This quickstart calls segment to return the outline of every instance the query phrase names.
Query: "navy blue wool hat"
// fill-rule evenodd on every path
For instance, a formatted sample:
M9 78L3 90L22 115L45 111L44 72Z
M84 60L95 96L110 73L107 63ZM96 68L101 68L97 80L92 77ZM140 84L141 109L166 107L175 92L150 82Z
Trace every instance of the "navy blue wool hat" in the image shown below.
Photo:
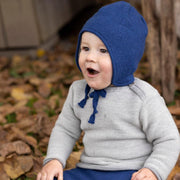
M76 53L76 62L79 69L81 70L78 62L79 54L81 39L83 32L89 32L93 33L101 39L107 48L111 58L113 70L112 84L116 86L124 86L133 83L134 79L133 73L136 71L139 62L143 54L145 46L145 40L148 32L147 25L144 19L137 11L137 10L128 3L123 1L119 1L105 6L99 9L85 24L80 31L78 41Z

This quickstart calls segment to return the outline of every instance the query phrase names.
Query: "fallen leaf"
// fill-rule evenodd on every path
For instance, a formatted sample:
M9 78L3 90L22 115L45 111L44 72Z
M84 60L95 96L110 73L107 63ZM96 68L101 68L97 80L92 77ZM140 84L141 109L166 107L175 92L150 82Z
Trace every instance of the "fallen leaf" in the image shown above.
M167 180L175 180L175 179L173 179L175 177L175 175L180 172L180 167L177 165L172 170L168 177ZM176 180L177 180L177 179Z
M15 109L14 108L11 104L5 104L1 106L0 107L0 114L4 115L9 114L13 112L14 112Z
M11 92L11 96L16 100L18 101L25 100L32 98L32 95L28 94L25 93L24 89L20 88L12 88Z
M42 83L42 79L35 77L33 77L29 79L29 82L33 85L38 86Z
M6 123L6 119L5 119L4 115L0 114L0 124L2 124Z
M59 95L54 95L50 97L48 103L51 109L55 109L59 107L60 103Z
M12 60L11 65L13 67L14 67L18 66L22 63L24 59L23 56L15 55L13 56L11 62Z
M176 173L174 177L173 176L173 180L180 180L180 173Z
M45 98L46 98L50 95L52 86L50 83L42 83L44 84L40 84L38 88L38 91L41 96Z
M40 48L40 49L37 50L37 57L40 58L44 56L46 52L45 51L45 50Z
M12 142L4 144L1 146L0 151L1 156L4 157L10 154L15 152L15 153L19 155L30 154L31 152L31 150L29 146L22 141L14 141L16 142Z
M15 136L12 138L17 139L24 141L28 144L34 147L35 149L37 146L37 140L34 138L30 136L28 136L21 130L15 127L13 127L10 129L14 132Z
M30 116L25 118L24 117L23 121L20 121L16 123L16 127L21 130L23 130L26 134L30 132L38 133L37 132L36 123L37 117L35 116Z
M42 168L43 164L43 159L45 158L41 157L33 157L33 165L34 163L33 167L30 172L26 173L26 177L34 179L36 179L36 177L38 173L38 171L39 173Z
M16 155L11 158L6 160L4 164L4 169L8 176L13 179L17 178L23 174L27 172L32 168L33 164L33 160L31 156L16 156Z
M1 70L6 67L9 63L9 59L6 57L0 57L0 63L1 61L0 66L0 70Z
M78 152L72 152L69 157L66 164L66 169L68 169L75 168L77 163L79 162L80 158L82 152L80 151Z
M4 162L5 161L5 157L0 156L0 162ZM0 167L0 169L1 169L1 168Z
M10 180L10 176L9 178L8 176L4 170L3 167L3 163L0 163L0 176L1 180ZM1 162L1 161L0 160L0 162Z
M49 137L44 137L39 143L38 145L40 150L43 152L46 152L48 141L49 143Z
M180 120L176 120L175 118L175 122L178 129L180 130Z
M172 106L171 106L167 108L169 109L169 110L172 115L180 116L180 107Z
M4 144L7 140L8 132L4 129L2 128L4 127L0 126L0 148L2 144Z

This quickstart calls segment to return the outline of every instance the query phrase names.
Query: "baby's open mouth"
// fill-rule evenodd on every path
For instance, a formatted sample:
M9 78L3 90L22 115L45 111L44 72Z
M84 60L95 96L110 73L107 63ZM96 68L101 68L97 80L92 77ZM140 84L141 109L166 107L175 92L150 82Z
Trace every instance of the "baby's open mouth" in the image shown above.
M87 68L88 73L92 75L98 74L99 72L91 68Z

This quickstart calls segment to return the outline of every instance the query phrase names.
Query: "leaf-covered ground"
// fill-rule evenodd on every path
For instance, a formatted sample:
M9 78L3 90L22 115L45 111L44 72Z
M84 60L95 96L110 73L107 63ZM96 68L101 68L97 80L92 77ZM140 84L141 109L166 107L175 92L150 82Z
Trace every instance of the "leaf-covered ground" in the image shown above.
M76 38L72 35L64 39L50 51L38 50L37 53L37 58L32 59L27 57L15 55L11 58L0 57L0 180L7 180L14 179L23 180L32 180L36 178L37 172L41 169L43 159L46 154L47 147L50 134L58 115L61 111L62 107L67 95L69 86L75 80L83 78L75 65L74 54L76 46ZM180 129L180 53L179 51L176 75L177 79L176 84L175 100L169 108L179 129ZM76 144L73 152L68 160L66 168L72 168L79 159L79 157L83 148L81 138ZM144 57L135 75L146 80L150 80L150 68L145 56ZM172 179L176 173L180 172L180 160L177 164L168 180Z
M0 145L0 169L1 179L9 179L8 177L15 179L19 177L25 177L33 178L41 166L43 157L46 153L46 149L50 134L58 115L61 111L65 99L68 92L69 85L75 80L82 78L75 66L73 57L65 52L61 52L56 55L56 51L48 53L41 52L39 56L44 56L41 58L37 58L37 60L33 60L19 56L15 56L11 59L3 58L0 59L1 64L0 69Z

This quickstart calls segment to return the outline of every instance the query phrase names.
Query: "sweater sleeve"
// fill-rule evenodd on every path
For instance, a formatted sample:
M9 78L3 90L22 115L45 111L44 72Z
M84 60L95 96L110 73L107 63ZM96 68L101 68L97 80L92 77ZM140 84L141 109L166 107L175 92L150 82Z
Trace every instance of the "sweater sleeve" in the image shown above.
M163 99L160 95L156 95L155 97L149 98L145 101L141 111L140 117L142 125L143 130L146 135L147 139L153 146L152 152L148 159L146 161L144 165L145 168L148 168L152 170L156 175L158 179L159 180L165 180L174 166L177 160L179 154L180 148L180 144L179 133L172 117L165 104Z
M48 146L47 155L45 159L44 160L44 165L48 162L53 159L59 160L62 164L64 168L66 164L66 161L72 151L73 147L74 146L76 141L79 137L81 133L80 126L80 121L75 115L73 108L73 85L69 88L69 92L66 100L63 107L62 111L59 116L53 129L50 138Z

